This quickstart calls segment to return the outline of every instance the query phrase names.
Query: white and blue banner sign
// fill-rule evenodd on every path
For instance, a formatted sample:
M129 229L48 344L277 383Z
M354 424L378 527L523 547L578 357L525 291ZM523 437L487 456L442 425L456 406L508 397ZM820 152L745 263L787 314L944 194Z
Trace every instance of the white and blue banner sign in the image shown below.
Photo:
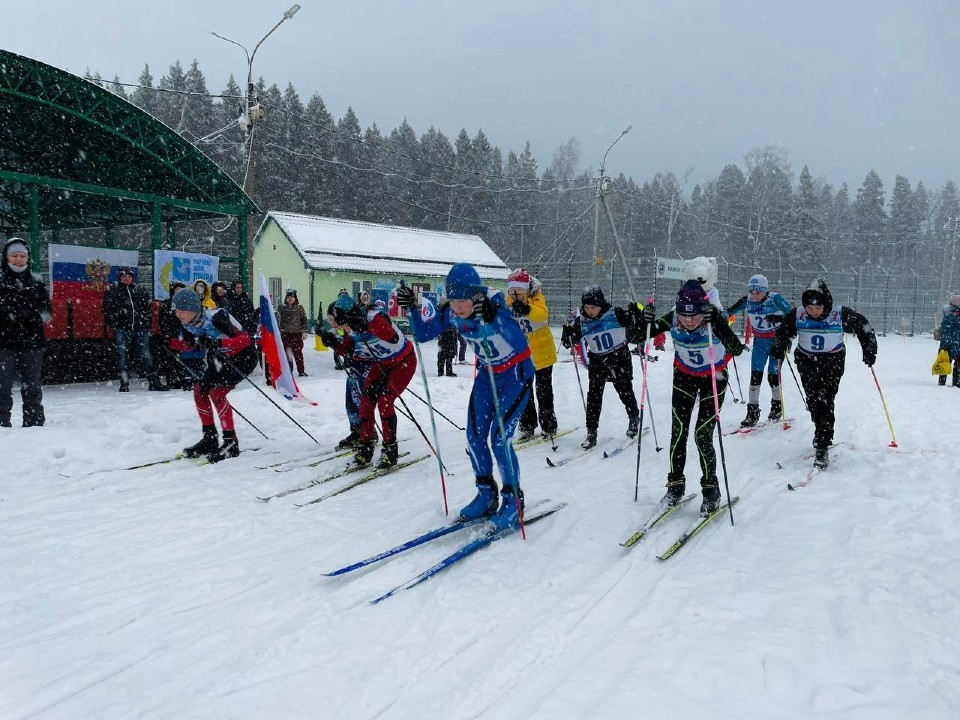
M154 297L164 299L168 297L169 284L174 281L178 281L189 287L198 280L204 280L209 285L218 280L219 262L219 257L202 254L168 250L154 250Z

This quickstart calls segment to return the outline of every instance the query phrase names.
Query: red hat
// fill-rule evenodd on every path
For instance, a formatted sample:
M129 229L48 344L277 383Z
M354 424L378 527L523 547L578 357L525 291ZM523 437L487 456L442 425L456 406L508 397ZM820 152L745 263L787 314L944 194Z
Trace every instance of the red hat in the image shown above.
M523 268L519 268L508 275L508 289L521 289L527 291L530 289L530 274Z

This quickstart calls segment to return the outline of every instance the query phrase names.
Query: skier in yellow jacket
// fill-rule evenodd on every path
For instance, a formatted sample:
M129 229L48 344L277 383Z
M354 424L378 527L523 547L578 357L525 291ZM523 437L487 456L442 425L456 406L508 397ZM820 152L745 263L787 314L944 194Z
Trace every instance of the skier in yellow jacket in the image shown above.
M530 397L519 423L518 441L529 440L533 435L539 422L543 436L553 436L557 431L552 384L552 369L557 360L557 356L554 338L549 326L549 311L538 281L522 267L509 274L508 281L507 303L520 326L526 335L535 369L535 396Z

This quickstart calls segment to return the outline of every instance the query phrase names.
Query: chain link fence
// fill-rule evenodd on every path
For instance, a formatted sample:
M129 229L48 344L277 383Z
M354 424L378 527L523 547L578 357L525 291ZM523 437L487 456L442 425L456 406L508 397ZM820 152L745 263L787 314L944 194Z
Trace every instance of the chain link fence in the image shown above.
M729 305L746 294L748 281L751 275L761 272L769 279L771 290L784 295L792 304L797 304L804 289L815 279L822 278L830 288L835 305L848 306L866 316L879 334L915 335L930 332L939 322L940 310L947 301L940 291L940 276L936 273L900 275L869 268L802 272L798 270L770 270L719 260L717 287L724 305ZM600 286L609 302L623 306L631 301L630 285L621 262L605 262L598 266L590 261L572 261L564 263L540 266L532 265L527 268L540 281L551 311L551 323L561 324L571 309L579 308L581 295L586 287L595 284ZM670 309L682 281L661 278L654 282L655 260L650 258L631 261L631 278L639 301L645 303L655 295L661 308ZM744 319L738 318L736 328L742 332Z

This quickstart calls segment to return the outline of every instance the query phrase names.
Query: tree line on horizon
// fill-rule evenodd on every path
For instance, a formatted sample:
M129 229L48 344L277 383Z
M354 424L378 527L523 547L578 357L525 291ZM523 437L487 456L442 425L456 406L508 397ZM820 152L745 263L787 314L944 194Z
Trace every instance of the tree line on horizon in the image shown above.
M352 108L336 119L316 92L305 103L291 83L283 90L260 79L255 92L266 113L255 131L252 197L263 210L274 210L480 235L509 266L545 267L558 263L592 262L598 178L594 169L582 167L578 140L572 138L557 149L543 166L527 142L522 150L504 152L479 129L472 136L463 128L453 140L433 126L419 136L406 120L386 133L374 123L364 128ZM960 193L953 180L936 190L897 174L889 199L880 176L872 169L854 192L844 184L836 187L804 166L796 177L784 147L760 147L749 152L741 163L729 163L716 178L684 192L684 182L667 170L641 182L623 174L610 178L609 202L628 256L715 254L744 267L843 268L875 267L901 276L916 268L939 268L949 261L960 226ZM178 132L242 185L244 169L243 133L236 121L244 110L243 90L231 76L220 94L211 94L196 60L185 70L178 59L157 82L147 65L129 94L117 77L111 82L88 72L85 77L121 96ZM601 213L598 255L612 260L615 250L613 236Z

